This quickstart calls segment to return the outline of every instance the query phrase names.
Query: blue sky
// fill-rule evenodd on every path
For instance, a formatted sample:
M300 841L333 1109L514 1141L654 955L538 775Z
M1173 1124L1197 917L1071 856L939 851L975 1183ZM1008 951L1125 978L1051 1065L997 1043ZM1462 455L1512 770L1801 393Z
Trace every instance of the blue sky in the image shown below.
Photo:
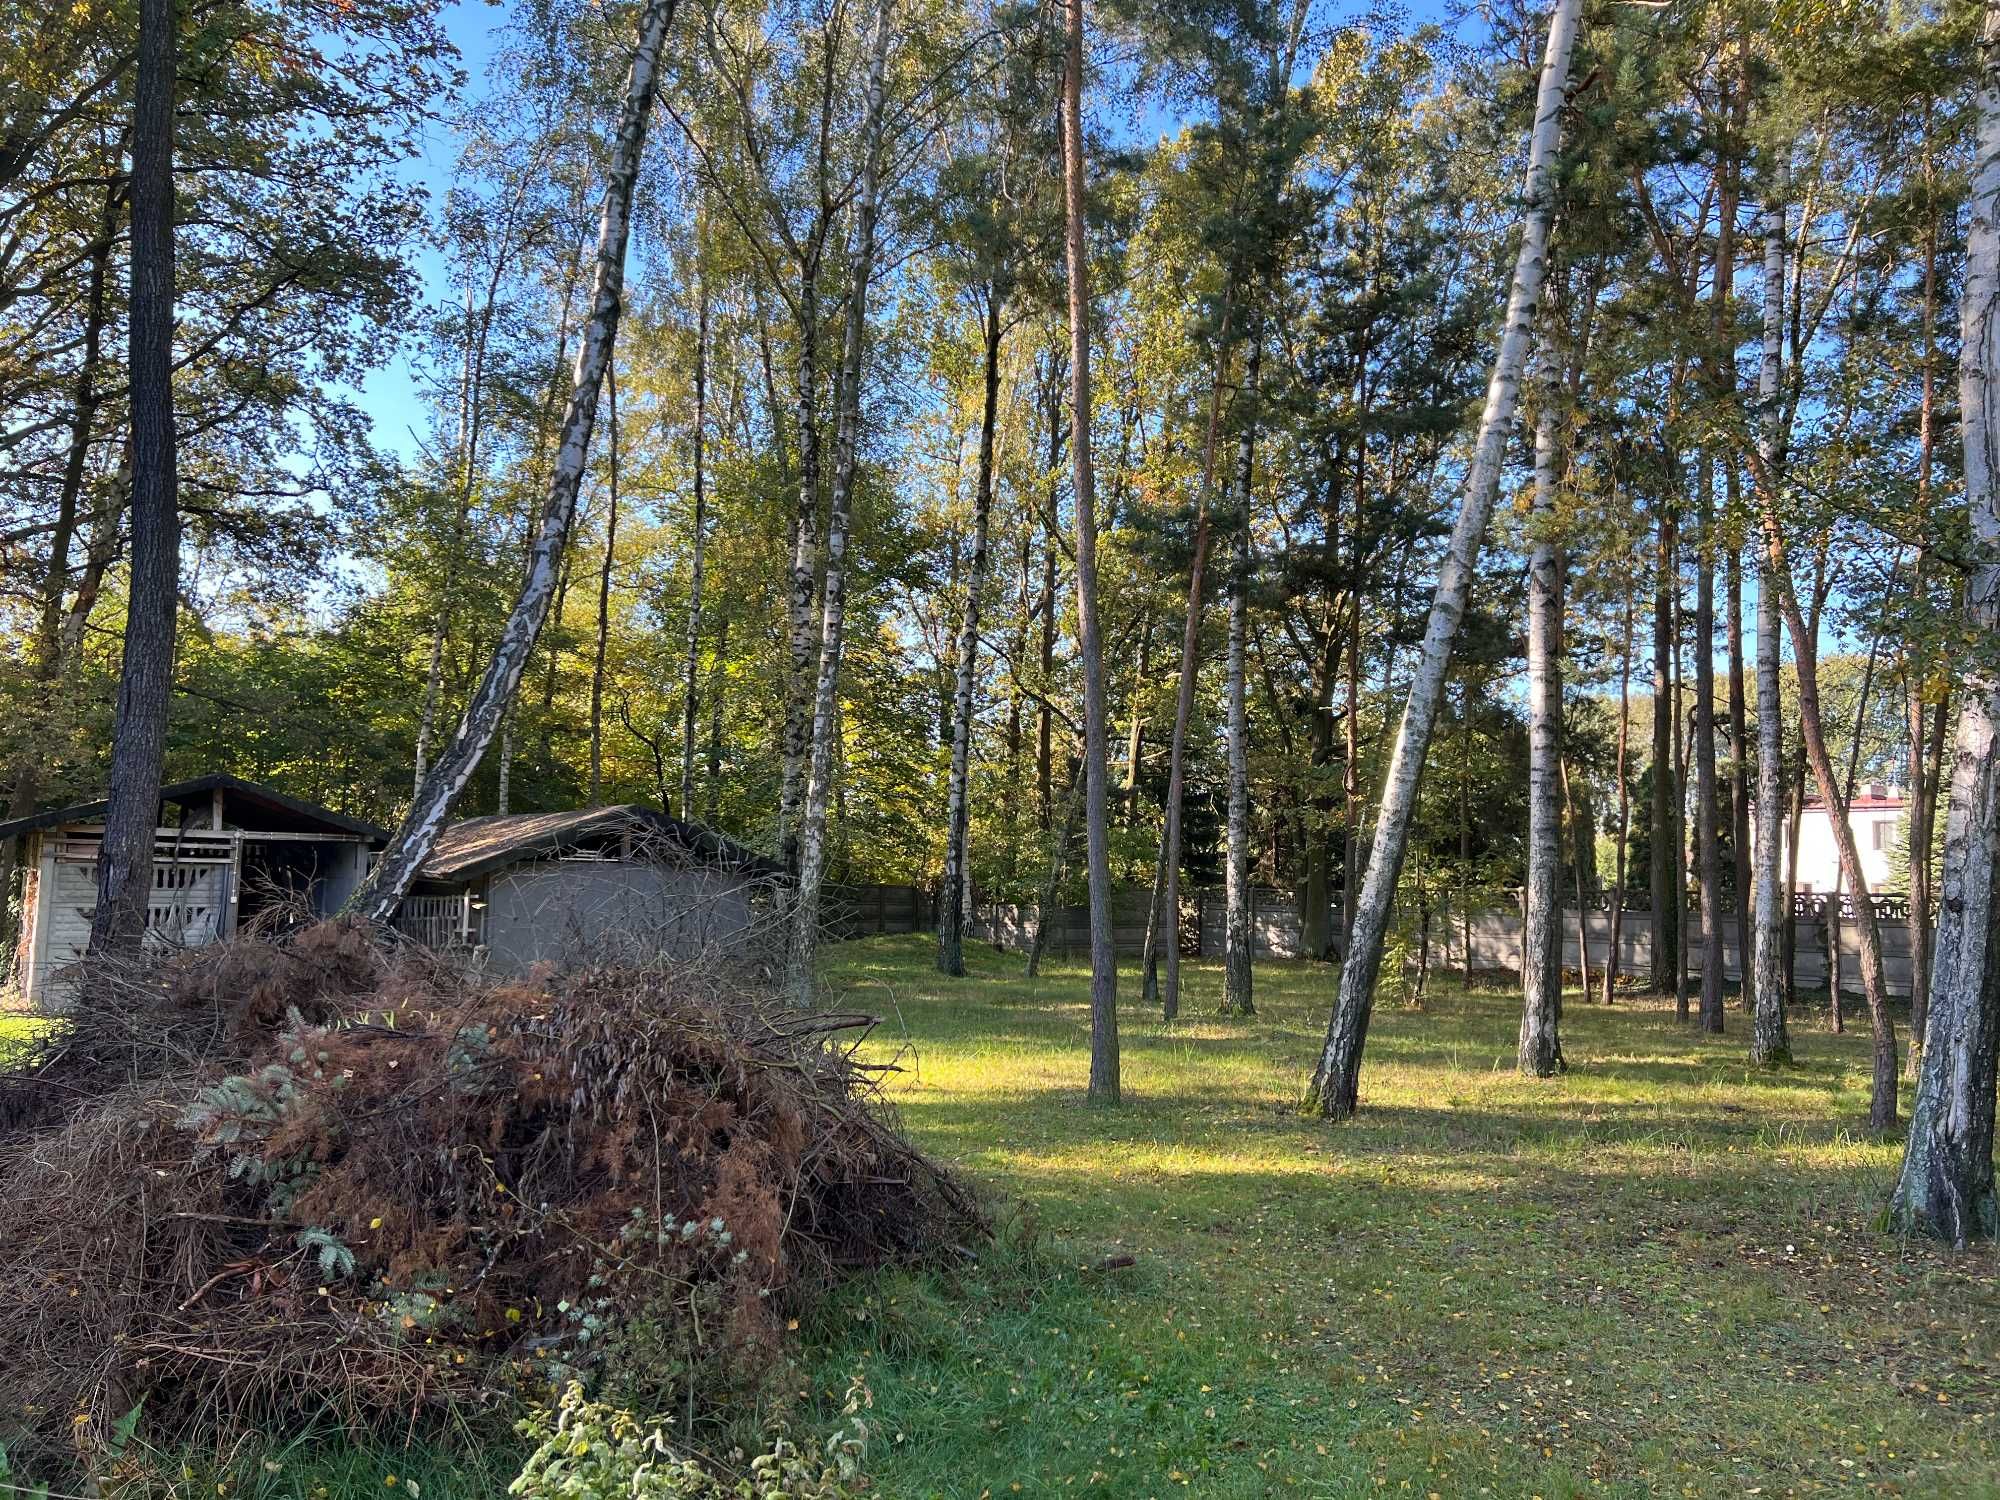
M412 365L413 351L407 349L389 364L369 373L358 388L358 401L372 422L375 439L384 449L408 460L415 455L425 418L420 384ZM460 53L466 76L466 99L476 102L485 88L486 70L509 14L506 5L485 0L446 0L443 24ZM419 155L403 165L399 176L428 188L435 209L450 186L458 148L457 137L446 121L434 119L423 133ZM427 299L435 301L446 282L445 258L433 247L423 246L413 258L425 284Z

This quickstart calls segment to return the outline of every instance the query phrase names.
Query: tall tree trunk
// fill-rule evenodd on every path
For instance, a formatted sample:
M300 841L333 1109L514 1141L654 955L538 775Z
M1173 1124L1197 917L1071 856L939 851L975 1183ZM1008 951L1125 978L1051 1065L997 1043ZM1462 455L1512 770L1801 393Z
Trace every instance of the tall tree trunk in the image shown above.
M608 422L608 506L605 545L598 583L597 612L590 694L589 787L587 802L592 806L601 805L603 788L603 698L609 639L611 586L614 574L619 508L620 450L614 363L607 361L605 380ZM681 809L686 816L688 809L684 798Z
M1970 530L1981 556L1967 583L1967 611L1983 648L1969 672L1956 731L1944 861L1943 896L1929 1007L1929 1025L1905 1155L1890 1206L1891 1220L1905 1232L1926 1233L1956 1244L2000 1235L2000 1207L1994 1188L1996 1037L2000 1035L2000 889L1993 878L2000 851L2000 683L1991 664L1990 647L2000 620L2000 374L2000 79L2000 0L1987 0L1981 37L1976 136L1961 316L1960 404Z
M1228 370L1235 283L1233 276L1225 285L1196 507L1186 614L1169 751L1168 781L1162 832L1141 957L1142 1001L1160 1003L1164 1020L1176 1019L1179 1008L1179 881L1187 738L1199 665L1206 568L1211 541L1210 499L1213 487L1225 378ZM1164 989L1159 982L1159 963L1163 947L1166 973Z
M1672 597L1675 570L1671 520L1664 499L1661 507L1655 556L1655 586L1653 616L1653 688L1651 746L1652 789L1649 810L1649 887L1652 922L1649 983L1656 994L1668 997L1679 993L1680 924L1684 899L1676 883L1677 862L1674 850L1679 785L1674 766L1675 719L1672 710L1671 667L1674 644Z
M1561 577L1555 529L1556 449L1556 388L1546 348L1541 353L1534 428L1534 472L1528 577L1527 634L1529 749L1527 880L1524 894L1523 1003L1517 1062L1522 1074L1549 1078L1565 1069L1559 1030L1562 959L1560 875L1561 822L1558 799L1561 771Z
M1618 829L1614 859L1614 884L1609 926L1610 940L1603 980L1603 998L1606 1005L1613 1003L1620 961L1620 947L1629 840L1630 802L1627 762L1630 721L1630 681L1634 634L1634 606L1629 584L1624 603L1623 646L1620 663L1619 714L1615 758L1615 775L1618 791Z
M1057 627L1057 542L1054 530L1056 510L1052 456L1049 507L1044 527L1043 570L1040 601L1041 625L1040 652L1041 686L1037 727L1037 766L1039 823L1044 832L1051 828L1053 819L1054 738L1052 701ZM1059 451L1060 433L1051 430L1051 455Z
M1359 894L1363 808L1360 772L1360 679L1362 591L1358 561L1353 576L1353 593L1345 679L1346 722L1343 727L1343 775L1344 839L1342 909L1342 959L1351 948L1354 913ZM1356 495L1355 545L1358 551L1360 540L1360 518L1364 497Z
M1784 805L1783 710L1781 687L1782 641L1771 561L1762 551L1757 556L1758 586L1755 657L1757 691L1758 779L1754 852L1753 1029L1752 1062L1767 1067L1790 1063L1792 1055L1786 1018L1790 973L1789 939L1792 921L1790 893L1780 887L1779 866ZM1761 465L1771 484L1777 482L1783 461L1778 404L1781 375L1784 268L1784 215L1775 194L1765 209L1764 245L1763 338L1759 383ZM1790 840L1795 859L1798 833L1794 824Z
M1499 482L1546 268L1547 242L1553 204L1553 171L1580 0L1557 0L1539 85L1524 195L1525 213L1504 328L1460 509L1452 533L1398 739L1393 750L1348 954L1312 1087L1314 1102L1329 1119L1349 1118L1358 1105L1359 1072L1390 913L1400 873L1425 758L1444 691L1453 640L1468 603L1474 570Z
M1699 1018L1700 1030L1716 1035L1725 1030L1720 834L1721 814L1717 789L1714 711L1714 564L1716 536L1712 459L1704 452L1699 469L1700 500L1695 635L1696 700L1694 715L1697 841L1697 870L1703 950Z
M1720 536L1726 563L1727 682L1731 756L1729 781L1732 858L1732 913L1735 918L1741 991L1747 1007L1754 1012L1754 967L1750 957L1747 747L1745 738L1746 690L1742 644L1741 537L1741 499L1737 464L1724 450L1725 503ZM1734 395L1737 383L1733 296L1737 264L1736 231L1741 192L1741 147L1750 104L1747 68L1730 72L1725 64L1719 113L1728 121L1717 145L1718 209L1716 247L1711 293L1712 380L1715 386ZM1717 533L1706 527L1704 566L1712 583ZM1722 962L1715 949L1710 960Z
M1906 647L1904 676L1909 780L1909 847L1907 864L1912 981L1908 1067L1912 1077L1918 1076L1927 1023L1933 909L1931 868L1932 822L1929 808L1934 791L1926 749L1926 719L1922 671ZM1919 415L1919 450L1915 508L1918 543L1912 569L1912 595L1921 610L1927 597L1927 547L1936 425L1936 344L1938 216L1932 122L1934 102L1925 99L1922 173L1926 219L1922 319L1922 376Z
M177 12L174 0L140 0L140 31L132 114L129 363L132 471L130 594L113 734L109 794L98 864L98 896L88 944L92 952L136 951L144 940L153 888L153 853L173 680L179 573L175 414L172 383L175 276L173 132Z
M1247 366L1243 397L1248 406L1240 418L1238 468L1232 519L1232 563L1229 582L1225 676L1228 776L1225 890L1225 987L1223 1010L1254 1015L1253 980L1254 940L1250 907L1248 748L1245 678L1247 599L1251 561L1250 539L1262 332L1259 320L1252 318L1248 334Z
M1149 612L1141 628L1139 651L1133 678L1129 704L1131 717L1126 752L1124 820L1128 828L1137 828L1140 808L1140 776L1144 746L1145 720L1143 697L1150 676L1152 651L1155 632L1155 620Z
M693 819L701 641L703 632L703 600L707 530L705 475L706 392L710 302L705 274L698 269L697 314L697 340L694 379L694 407L691 443L693 506L691 525L690 581L683 700L683 722L680 806L682 817Z
M1097 1103L1117 1103L1120 1091L1116 998L1117 972L1112 920L1108 839L1107 724L1097 598L1096 521L1091 454L1090 294L1082 123L1084 0L1066 0L1066 46L1062 104L1062 130L1066 220L1066 258L1071 351L1073 492L1078 640L1084 683L1084 746L1092 975L1089 1098Z
M855 247L841 364L836 381L835 469L830 499L817 676L813 691L809 775L799 837L799 857L787 955L786 988L791 1003L802 1008L813 1003L822 889L827 861L825 834L840 724L839 676L843 653L847 572L846 559L853 494L859 459L862 384L870 285L874 275L884 121L886 61L890 34L890 0L876 0L863 124L864 160L855 211Z
M379 923L392 919L500 726L550 608L575 512L599 395L619 324L631 205L646 129L656 91L659 58L675 0L644 0L609 168L599 228L590 315L583 328L571 392L550 477L549 493L522 587L452 742L432 767L401 824L347 908Z
M971 567L965 590L953 705L952 756L947 801L947 842L944 863L937 968L949 977L965 975L962 933L968 850L970 754L982 594L987 578L1000 375L1002 293L989 288L983 334L983 397Z

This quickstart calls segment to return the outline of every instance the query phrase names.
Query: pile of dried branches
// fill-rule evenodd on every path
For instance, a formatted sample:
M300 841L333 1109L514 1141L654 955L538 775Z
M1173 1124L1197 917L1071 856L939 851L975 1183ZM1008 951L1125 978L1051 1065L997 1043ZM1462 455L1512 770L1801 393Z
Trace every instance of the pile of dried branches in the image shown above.
M481 979L348 927L322 925L280 939L234 941L148 968L86 974L67 1024L0 1075L0 1312L12 1345L0 1371L0 1437L15 1453L86 1445L141 1402L152 1433L226 1435L321 1411L376 1428L533 1394L592 1366L630 1320L671 1321L676 1342L753 1364L776 1354L786 1318L848 1269L954 1254L986 1231L969 1193L901 1136L849 1044L869 1018L784 1011L716 965L586 970L521 983Z

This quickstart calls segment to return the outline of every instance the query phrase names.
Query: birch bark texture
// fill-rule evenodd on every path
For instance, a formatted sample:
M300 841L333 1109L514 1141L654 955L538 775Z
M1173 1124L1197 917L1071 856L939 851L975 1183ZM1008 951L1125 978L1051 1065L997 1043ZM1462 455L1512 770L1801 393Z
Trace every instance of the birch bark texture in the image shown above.
M870 287L874 273L880 198L886 64L892 23L889 0L875 0L863 121L863 165L855 206L854 249L841 363L836 380L835 470L829 506L818 662L812 704L809 773L799 827L797 873L786 958L786 992L791 1005L810 1006L816 995L815 972L826 858L826 829L839 727L839 677L843 654L849 529L859 456L861 391Z
M98 896L89 939L90 952L136 951L144 941L153 889L153 852L172 688L178 601L180 535L173 388L174 256L173 124L177 10L174 0L142 0L132 120L129 364L132 473L130 595L114 722L108 803L98 862Z
M1548 1078L1565 1070L1559 1031L1561 981L1560 818L1557 799L1561 775L1561 576L1555 530L1555 386L1545 348L1540 355L1534 435L1534 472L1530 519L1531 545L1528 574L1528 692L1529 734L1528 835L1523 948L1523 1007L1516 1061L1522 1074Z
M1311 1103L1328 1119L1350 1118L1358 1104L1359 1072L1389 920L1427 751L1445 689L1452 646L1467 605L1477 559L1498 488L1543 285L1554 196L1554 170L1571 56L1579 22L1580 0L1556 0L1541 72L1525 182L1523 224L1501 341L1490 381L1473 457L1388 770L1338 993L1311 1089Z
M378 923L391 921L505 718L537 637L549 613L575 514L597 407L622 311L624 270L633 196L658 81L660 56L676 0L645 0L639 15L636 40L612 150L598 232L590 314L582 332L548 492L519 593L453 739L427 773L406 816L346 909Z
M1784 940L1791 913L1779 871L1783 810L1783 768L1780 619L1770 557L1759 549L1756 559L1758 585L1755 652L1758 754L1754 842L1753 1033L1751 1054L1754 1064L1771 1068L1792 1060L1786 1017L1787 966ZM1782 357L1786 235L1784 203L1774 184L1764 210L1762 355L1759 370L1760 466L1768 485L1779 484L1783 463L1779 405Z
M1968 518L1979 561L1968 579L1967 608L1981 648L1967 679L1953 749L1938 933L1933 961L1927 1032L1906 1151L1890 1205L1890 1221L1905 1232L1931 1235L1958 1245L2000 1234L1994 1183L1996 1035L2000 1035L2000 906L1994 872L2000 853L2000 672L1994 664L1995 630L2000 627L2000 0L1987 0L1980 43L1977 124L1961 314L1960 400Z
M1116 1004L1117 972L1112 916L1108 832L1107 716L1097 593L1096 522L1091 447L1090 298L1082 114L1084 43L1084 0L1068 0L1065 9L1065 59L1061 113L1065 199L1066 260L1070 330L1075 583L1078 611L1078 647L1084 686L1084 775L1091 962L1091 1046L1088 1097L1095 1104L1115 1104L1121 1098Z

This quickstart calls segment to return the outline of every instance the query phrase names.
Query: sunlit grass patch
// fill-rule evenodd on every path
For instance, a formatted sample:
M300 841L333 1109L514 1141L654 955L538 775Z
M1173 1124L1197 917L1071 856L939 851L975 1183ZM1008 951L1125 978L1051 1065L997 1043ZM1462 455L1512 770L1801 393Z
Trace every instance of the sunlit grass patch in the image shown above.
M1016 957L976 951L966 981L932 973L929 939L855 942L830 952L827 978L843 1002L886 1015L871 1049L912 1048L890 1090L913 1132L1004 1197L1033 1204L1059 1251L1025 1296L1006 1257L868 1309L821 1329L811 1354L818 1384L835 1391L840 1370L865 1368L878 1400L877 1478L889 1496L1444 1495L1998 1494L1995 1255L1954 1256L1880 1236L1872 1226L1901 1145L1867 1131L1867 1037L1806 1016L1796 1029L1801 1065L1773 1074L1747 1065L1747 1018L1732 1010L1724 1037L1699 1037L1652 1001L1565 1007L1566 1077L1537 1083L1513 1071L1518 1000L1510 985L1437 983L1426 1011L1377 1010L1359 1120L1331 1128L1296 1111L1334 991L1331 970L1285 963L1258 969L1258 1017L1218 1019L1219 968L1193 963L1182 1019L1169 1025L1139 1009L1136 972L1122 975L1123 1108L1086 1109L1087 971L1059 961L1030 983ZM913 1318L944 1327L912 1339Z

